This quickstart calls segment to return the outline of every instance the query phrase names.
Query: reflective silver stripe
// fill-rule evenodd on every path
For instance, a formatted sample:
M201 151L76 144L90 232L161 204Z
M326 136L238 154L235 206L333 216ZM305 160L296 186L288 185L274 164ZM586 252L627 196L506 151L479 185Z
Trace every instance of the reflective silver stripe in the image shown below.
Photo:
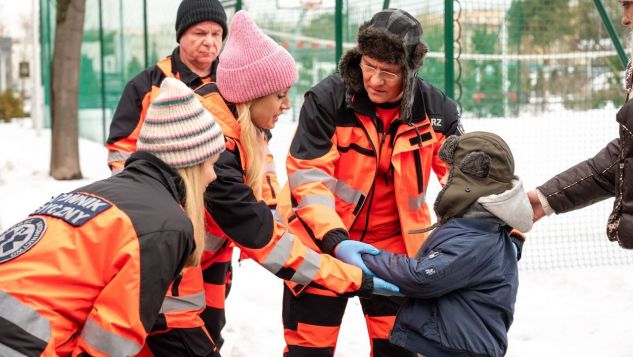
M344 182L339 180L336 185L335 194L342 200L350 204L356 205L364 194L360 191L354 190Z
M132 356L136 354L140 351L142 346L133 341L105 330L95 321L91 318L88 318L81 334L81 338L92 347L102 352L111 356Z
M408 199L409 209L413 211L419 210L423 205L425 202L425 194L423 191L423 193L416 197L410 198Z
M27 357L27 356L1 343L0 344L0 356L11 357Z
M47 343L51 337L50 324L49 320L44 317L34 309L24 304L9 294L3 291L0 291L0 316L10 322L18 326L33 336L38 338Z
M227 238L222 238L205 231L205 249L206 251L215 252L219 250L224 244L226 242Z
M278 242L271 252L267 257L265 261L262 265L268 270L274 274L276 274L284 265L290 256L293 244L294 237L290 234L286 232Z
M267 163L265 166L265 172L270 173L276 173L276 167L274 163Z
M298 170L291 174L288 178L289 185L291 189L295 188L301 185L308 183L320 182L326 185L332 192L335 189L337 180L322 170L315 168L311 169L303 170Z
M322 182L334 194L342 200L350 204L354 205L358 204L359 200L364 196L363 192L351 188L345 181L337 180L322 170L318 169L309 169L307 170L298 170L289 176L288 181L291 189L307 183Z
M303 197L302 197L301 201L297 208L299 208L311 205L322 205L327 206L335 210L335 202L333 198L329 196L323 195L308 195Z
M110 151L108 154L108 163L123 161L127 160L131 155L133 153L121 151Z
M275 221L279 222L283 224L280 214L278 213L276 209L271 209L271 212Z
M120 167L114 167L112 170L112 175L115 175L121 172L122 170L123 172L124 167L122 166Z
M205 307L205 296L203 292L197 294L185 296L166 296L163 302L163 304L160 310L160 313L167 313L188 311L197 310Z
M314 250L309 249L306 254L304 261L299 267L293 276L292 275L291 281L298 283L302 285L306 285L310 283L313 279L319 269L320 265L321 259L320 255L313 251Z

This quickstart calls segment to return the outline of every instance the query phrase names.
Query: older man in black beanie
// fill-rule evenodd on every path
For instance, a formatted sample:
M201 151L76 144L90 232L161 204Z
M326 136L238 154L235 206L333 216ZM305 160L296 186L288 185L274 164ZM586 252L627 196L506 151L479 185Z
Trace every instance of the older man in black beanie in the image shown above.
M176 39L179 44L171 54L140 73L127 83L112 120L106 146L109 150L108 163L114 175L122 170L124 161L135 151L140 128L145 119L147 109L158 94L161 83L167 77L177 78L195 91L204 106L209 110L214 105L212 97L218 56L227 33L227 16L219 0L183 0L178 7L175 25ZM217 353L222 344L221 330L225 324L224 301L230 287L232 247L215 247L214 254L204 253L204 280L200 267L188 269L170 288L153 333L147 340L147 345L155 356L210 356ZM210 301L214 306L206 306Z
M402 10L389 8L376 14L359 28L356 47L346 52L339 64L340 73L327 77L307 92L287 161L288 189L282 193L278 207L290 230L308 244L344 260L351 257L362 265L359 253L369 249L363 242L394 253L415 254L428 235L419 228L429 226L431 220L425 197L431 170L442 180L447 173L447 167L438 156L439 148L447 136L462 133L456 104L440 91L417 76L428 48L421 40L422 28L417 18ZM283 318L287 356L333 356L347 299L313 287L306 288L287 283L284 293ZM371 299L361 299L371 341L373 356L409 356L416 355L388 342L388 338L398 309L404 298L374 295Z

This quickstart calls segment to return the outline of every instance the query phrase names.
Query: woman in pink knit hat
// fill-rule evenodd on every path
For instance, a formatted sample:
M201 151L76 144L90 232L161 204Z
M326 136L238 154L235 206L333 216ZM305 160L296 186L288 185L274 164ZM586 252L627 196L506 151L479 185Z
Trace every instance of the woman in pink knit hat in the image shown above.
M269 165L266 161L268 130L273 128L284 110L290 107L288 92L297 79L296 65L290 54L259 29L245 11L239 11L234 15L230 27L229 36L219 60L217 71L217 97L209 99L210 110L222 128L226 141L227 150L221 155L215 166L217 178L206 190L205 199L208 213L206 246L212 246L209 236L217 241L213 245L234 243L249 257L280 278L302 285L317 285L331 290L339 294L357 294L369 296L377 286L397 291L396 287L365 274L357 267L343 263L329 255L319 254L305 245L274 218L271 208L264 200L269 182L264 177ZM208 304L216 303L211 296L206 296ZM205 257L212 256L206 252L201 266L205 267Z

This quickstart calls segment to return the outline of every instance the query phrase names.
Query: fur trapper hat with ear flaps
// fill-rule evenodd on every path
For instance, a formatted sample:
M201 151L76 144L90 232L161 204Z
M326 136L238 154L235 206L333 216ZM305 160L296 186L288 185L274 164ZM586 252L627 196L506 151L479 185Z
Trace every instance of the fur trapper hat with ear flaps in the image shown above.
M513 180L518 179L514 173L515 165L512 153L505 141L495 134L486 132L473 132L458 136L453 135L448 137L440 149L439 154L440 158L450 166L449 176L446 184L438 195L433 208L438 216L439 223L445 223L448 219L461 216L472 204L482 197L500 194L513 188Z
M342 57L339 66L340 73L347 87L347 100L350 104L353 96L365 92L360 64L361 57L365 55L382 62L401 65L403 73L403 93L400 114L400 120L411 121L411 111L415 87L417 82L417 72L422 65L424 57L428 51L427 45L421 41L422 29L420 22L410 14L400 9L388 9L376 13L371 19L360 26L357 37L357 47L350 50Z

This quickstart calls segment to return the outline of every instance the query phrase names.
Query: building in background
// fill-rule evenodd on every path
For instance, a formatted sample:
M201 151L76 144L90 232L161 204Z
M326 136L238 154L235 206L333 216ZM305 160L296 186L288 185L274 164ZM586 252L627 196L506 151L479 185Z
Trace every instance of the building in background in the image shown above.
M13 67L12 62L12 56L13 42L12 38L8 37L0 37L0 91L4 91L8 89L12 89L17 90L14 86L15 80L15 74L12 69Z

